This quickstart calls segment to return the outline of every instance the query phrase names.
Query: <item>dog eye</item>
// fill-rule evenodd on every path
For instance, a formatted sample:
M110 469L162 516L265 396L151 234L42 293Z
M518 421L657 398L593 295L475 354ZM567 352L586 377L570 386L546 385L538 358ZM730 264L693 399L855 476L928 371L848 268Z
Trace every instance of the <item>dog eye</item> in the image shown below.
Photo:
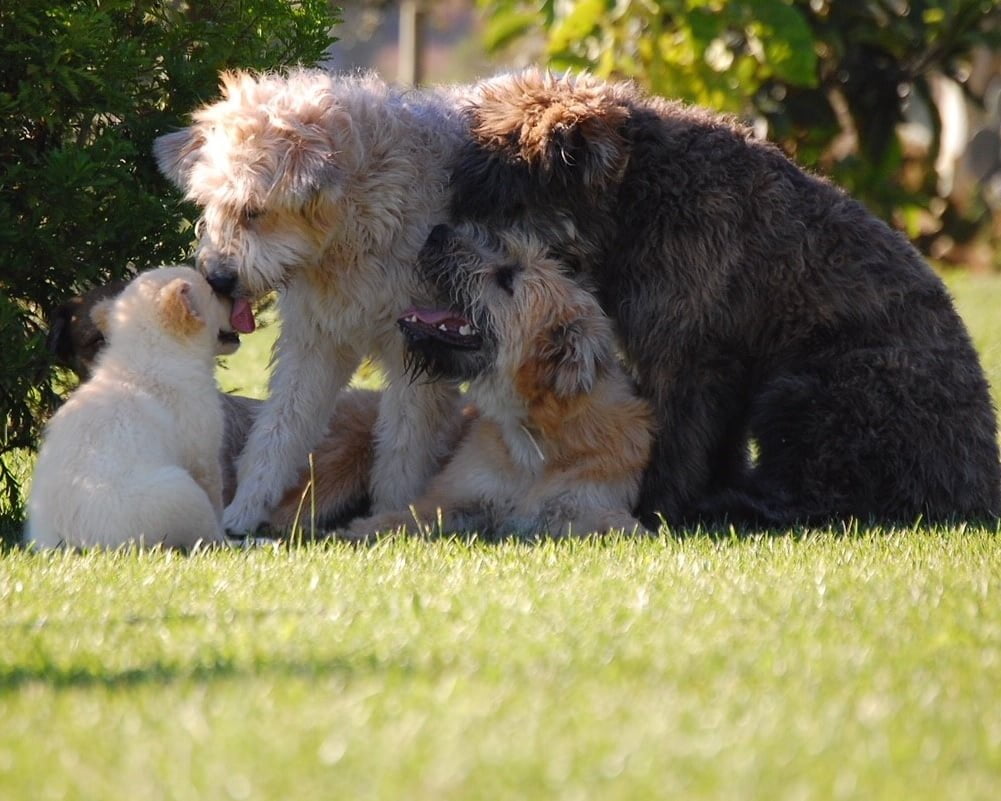
M254 221L262 217L265 213L263 209L257 208L248 208L244 210L243 215L244 219L248 222Z
M511 266L505 266L497 269L494 276L498 286L510 295L513 295L513 286L515 274L515 267Z

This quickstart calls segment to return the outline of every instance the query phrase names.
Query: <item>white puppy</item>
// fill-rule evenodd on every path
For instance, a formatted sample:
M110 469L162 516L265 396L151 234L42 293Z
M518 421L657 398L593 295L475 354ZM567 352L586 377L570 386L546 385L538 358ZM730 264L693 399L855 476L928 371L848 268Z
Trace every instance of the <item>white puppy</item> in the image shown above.
M229 344L229 303L218 299L202 276L188 267L166 267L140 274L108 309L108 344L98 359L91 379L79 387L49 422L39 455L28 504L27 541L39 547L115 547L129 544L186 547L225 540L220 524L222 504L219 454L223 429L222 409L214 377L214 356Z

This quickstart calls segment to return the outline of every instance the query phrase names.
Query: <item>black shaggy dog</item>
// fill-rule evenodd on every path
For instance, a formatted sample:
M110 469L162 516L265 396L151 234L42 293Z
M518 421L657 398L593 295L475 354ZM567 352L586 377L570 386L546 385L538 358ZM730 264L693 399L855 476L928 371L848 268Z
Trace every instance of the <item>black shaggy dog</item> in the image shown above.
M658 436L642 490L639 513L651 525L659 512L668 522L721 519L772 525L853 517L886 522L990 517L1001 513L1001 476L994 409L975 350L942 282L906 240L833 185L798 168L772 145L752 138L748 130L709 112L641 95L633 87L584 76L557 76L534 70L487 80L477 87L467 109L474 137L454 168L453 218L493 227L524 226L585 273L618 327L622 347L641 390L656 408Z

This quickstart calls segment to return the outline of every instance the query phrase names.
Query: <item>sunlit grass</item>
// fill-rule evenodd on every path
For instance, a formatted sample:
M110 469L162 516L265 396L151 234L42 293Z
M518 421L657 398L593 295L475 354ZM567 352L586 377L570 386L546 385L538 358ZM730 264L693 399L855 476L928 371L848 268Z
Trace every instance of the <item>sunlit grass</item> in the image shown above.
M693 536L535 545L393 540L371 549L332 545L180 557L162 554L7 555L0 565L0 721L0 784L4 798L186 799L365 798L449 799L834 798L992 799L1001 775L1001 708L996 696L1001 657L1000 551L997 531L924 530L843 534L835 531L746 539Z
M841 799L994 799L1001 784L1001 532L994 529L918 527L898 530L801 530L751 537L677 530L644 540L615 538L538 545L389 539L370 549L334 543L195 554L134 553L36 554L9 548L0 558L0 800L309 799L696 799L794 801ZM1001 384L1001 280L951 275L949 280L996 389ZM225 387L261 397L266 393L266 363L276 326L250 336L219 378Z

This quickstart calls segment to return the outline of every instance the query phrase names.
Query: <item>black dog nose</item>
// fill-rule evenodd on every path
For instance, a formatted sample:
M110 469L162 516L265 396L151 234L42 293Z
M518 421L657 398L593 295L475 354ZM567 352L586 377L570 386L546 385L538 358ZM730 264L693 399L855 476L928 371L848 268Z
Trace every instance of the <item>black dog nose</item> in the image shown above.
M223 269L212 269L206 276L206 280L215 292L221 295L230 296L236 288L237 282L237 276L235 272Z

